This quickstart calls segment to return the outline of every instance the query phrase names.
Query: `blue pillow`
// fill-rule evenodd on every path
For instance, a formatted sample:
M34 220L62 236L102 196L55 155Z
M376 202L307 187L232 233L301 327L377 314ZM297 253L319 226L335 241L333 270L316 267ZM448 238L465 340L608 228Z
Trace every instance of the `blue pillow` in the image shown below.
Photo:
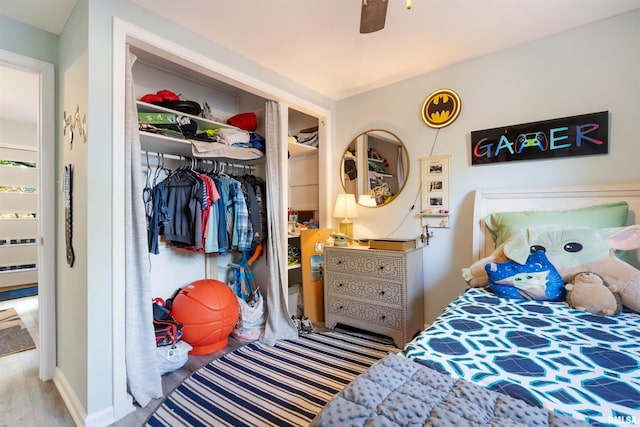
M490 289L500 297L516 299L563 301L567 298L562 278L556 269L549 261L543 251L538 251L528 256L526 263L522 265L510 260L500 263L490 263L485 266L488 276Z

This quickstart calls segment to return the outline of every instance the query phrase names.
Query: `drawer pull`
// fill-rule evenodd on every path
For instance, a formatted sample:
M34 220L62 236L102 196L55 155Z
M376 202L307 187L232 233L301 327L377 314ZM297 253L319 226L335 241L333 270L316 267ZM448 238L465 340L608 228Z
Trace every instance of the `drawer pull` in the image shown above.
M384 270L385 267L381 265L380 267L379 265L379 270L382 270L380 271Z
M343 283L339 283L338 286L338 287L342 287L345 285Z
M342 306L341 304L338 308L339 310L343 310L344 308L343 304Z
M385 295L385 291L383 290L384 291L380 291L380 295L382 296Z
M342 263L342 261L340 260L336 262L338 263L336 264L341 265Z
M385 314L384 316L383 314L381 317L381 320L385 320L386 318Z

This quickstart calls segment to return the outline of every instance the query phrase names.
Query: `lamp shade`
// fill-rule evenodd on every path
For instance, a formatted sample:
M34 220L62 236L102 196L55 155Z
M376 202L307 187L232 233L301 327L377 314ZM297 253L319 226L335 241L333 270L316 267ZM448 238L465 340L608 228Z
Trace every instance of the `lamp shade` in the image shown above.
M355 197L353 194L339 194L337 197L335 206L333 214L334 217L349 218L357 218L358 216L357 207Z

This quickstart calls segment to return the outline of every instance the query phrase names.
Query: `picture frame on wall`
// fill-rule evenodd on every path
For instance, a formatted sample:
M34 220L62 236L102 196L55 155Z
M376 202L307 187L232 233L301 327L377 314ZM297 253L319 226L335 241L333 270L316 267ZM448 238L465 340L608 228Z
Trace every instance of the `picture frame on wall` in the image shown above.
M449 204L450 176L450 155L426 157L421 159L421 212L422 226L441 228L449 227L449 217L450 213Z

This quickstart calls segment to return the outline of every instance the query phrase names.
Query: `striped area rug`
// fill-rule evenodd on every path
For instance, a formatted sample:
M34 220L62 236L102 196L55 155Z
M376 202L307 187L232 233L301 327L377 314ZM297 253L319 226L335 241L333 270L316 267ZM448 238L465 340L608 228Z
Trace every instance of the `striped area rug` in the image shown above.
M395 353L400 351L391 344L363 335L330 331L300 336L297 341L279 341L273 348L257 342L246 345L211 362L188 378L169 395L147 422L148 426L307 426L324 405L348 383L374 363L391 352Z

